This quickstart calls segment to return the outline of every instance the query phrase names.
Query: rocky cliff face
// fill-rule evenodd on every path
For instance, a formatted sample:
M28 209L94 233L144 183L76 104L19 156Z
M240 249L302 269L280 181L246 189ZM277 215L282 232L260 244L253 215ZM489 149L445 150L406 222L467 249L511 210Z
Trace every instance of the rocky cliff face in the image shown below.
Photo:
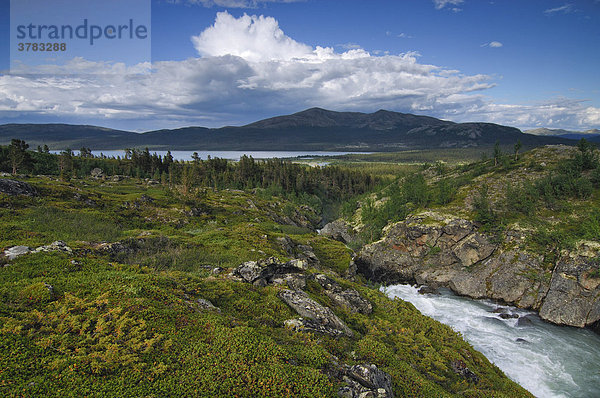
M458 294L475 298L491 298L521 307L537 310L542 318L553 323L581 327L592 325L600 320L600 278L593 273L598 268L594 261L600 251L600 245L596 243L581 243L577 249L571 252L563 252L555 264L545 264L542 255L528 252L523 248L527 232L515 230L507 230L500 242L481 232L476 224L470 221L429 212L414 216L388 227L384 238L364 247L356 259L357 270L371 279L385 283L408 282L420 284L434 284L448 287Z

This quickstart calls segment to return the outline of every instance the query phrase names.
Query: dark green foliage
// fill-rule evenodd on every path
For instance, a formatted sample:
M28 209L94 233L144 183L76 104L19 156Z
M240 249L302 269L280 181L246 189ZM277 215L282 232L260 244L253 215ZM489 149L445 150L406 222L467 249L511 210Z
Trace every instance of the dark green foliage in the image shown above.
M474 197L473 206L475 212L474 219L482 224L486 227L491 228L497 224L499 220L497 215L492 206L491 202L489 198L489 190L488 186L484 184L479 189L476 196Z

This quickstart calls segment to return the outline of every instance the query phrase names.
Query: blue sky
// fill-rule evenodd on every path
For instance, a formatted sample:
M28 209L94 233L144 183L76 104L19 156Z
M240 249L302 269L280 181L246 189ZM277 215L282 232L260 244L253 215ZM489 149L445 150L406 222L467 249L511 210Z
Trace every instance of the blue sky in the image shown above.
M244 124L266 117L296 112L317 105L331 110L371 112L380 109L429 115L458 122L487 121L524 128L544 127L582 130L600 127L600 1L508 0L367 0L282 0L152 0L152 74L137 74L134 65L113 65L89 59L82 53L76 63L88 73L82 76L61 73L20 75L8 72L10 55L9 0L0 0L0 72L0 123L45 122L85 123L139 131L143 130L198 125L213 127Z

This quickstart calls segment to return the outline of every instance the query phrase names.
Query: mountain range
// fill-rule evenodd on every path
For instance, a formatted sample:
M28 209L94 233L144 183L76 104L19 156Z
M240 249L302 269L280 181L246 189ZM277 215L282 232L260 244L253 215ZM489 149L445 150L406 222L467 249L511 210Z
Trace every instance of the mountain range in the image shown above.
M0 125L0 144L8 144L12 138L24 139L32 146L47 145L52 149L78 149L84 146L96 150L103 150L146 147L156 150L283 150L338 151L397 151L411 149L483 147L491 147L497 142L505 146L515 144L519 139L526 148L548 144L574 143L566 137L540 134L525 134L516 128L488 123L456 123L430 117L382 110L372 113L350 112L338 112L317 108L312 108L295 114L274 117L238 127L230 126L219 128L191 127L158 130L141 133L84 125L54 124L10 124Z
M538 129L527 130L523 133L536 135L541 136L551 136L577 140L584 138L591 141L600 142L600 130L596 129L592 129L584 131L573 131L569 130L559 129L537 128Z

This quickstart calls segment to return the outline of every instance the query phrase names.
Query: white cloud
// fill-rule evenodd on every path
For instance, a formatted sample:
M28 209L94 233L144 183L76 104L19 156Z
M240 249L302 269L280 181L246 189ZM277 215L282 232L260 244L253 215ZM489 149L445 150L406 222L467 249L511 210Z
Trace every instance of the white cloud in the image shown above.
M496 41L490 41L492 42L485 43L480 46L483 47L498 48L503 47L503 43Z
M574 9L573 4L567 3L562 6L545 10L544 13L547 15L552 15L558 13L569 13L573 11Z
M487 121L517 126L531 127L538 125L567 128L600 128L600 109L589 106L584 102L561 99L547 103L528 105L495 104L482 93L495 85L489 75L466 75L461 72L419 62L419 54L414 52L392 55L384 53L378 57L362 49L351 48L340 52L328 47L313 47L286 36L274 18L245 15L237 19L226 13L219 13L213 24L191 40L201 56L181 61L165 61L153 63L151 74L125 73L142 71L150 65L141 65L131 70L122 65L110 65L108 74L92 74L107 69L107 65L75 58L69 67L91 74L74 76L60 75L57 68L50 70L56 75L0 75L0 114L1 118L46 116L57 118L79 117L82 121L99 120L99 124L117 126L129 120L156 128L196 125L217 126L250 122L262 117L290 113L314 106L338 110L373 111L381 108L398 111L420 113L458 121Z
M448 5L458 5L462 4L465 0L433 0L436 9L441 9ZM462 10L458 8L453 8L453 12L457 12Z

